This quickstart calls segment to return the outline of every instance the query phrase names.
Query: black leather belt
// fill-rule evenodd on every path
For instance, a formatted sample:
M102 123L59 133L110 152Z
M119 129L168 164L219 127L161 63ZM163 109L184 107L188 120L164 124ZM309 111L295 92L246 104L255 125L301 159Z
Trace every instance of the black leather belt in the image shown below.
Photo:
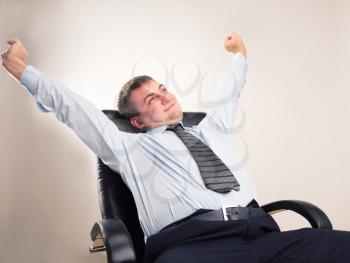
M196 215L191 216L190 218L193 219L211 221L218 221L239 220L246 220L257 216L266 214L266 213L262 208L246 207L229 207L225 206L218 210L212 211L211 211Z
M178 225L188 221L188 220L192 219L208 221L218 221L241 220L245 220L262 215L266 215L266 213L263 209L259 207L258 203L254 200L245 207L233 207L225 206L218 210L209 211L204 209L199 210L193 214L185 218L170 224L161 230L163 230L172 226Z

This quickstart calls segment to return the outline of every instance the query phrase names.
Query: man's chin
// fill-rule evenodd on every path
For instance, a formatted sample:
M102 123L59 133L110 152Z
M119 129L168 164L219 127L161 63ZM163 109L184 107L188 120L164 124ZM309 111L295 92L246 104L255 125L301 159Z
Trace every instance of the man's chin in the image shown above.
M180 111L175 113L169 118L175 121L176 122L181 122L183 118L183 113L184 112Z

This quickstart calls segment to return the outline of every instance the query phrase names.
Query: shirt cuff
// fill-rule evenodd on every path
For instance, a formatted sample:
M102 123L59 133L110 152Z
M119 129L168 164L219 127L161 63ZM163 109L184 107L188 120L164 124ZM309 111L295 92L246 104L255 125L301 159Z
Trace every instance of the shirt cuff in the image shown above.
M247 62L245 56L240 52L236 52L233 57L229 68L230 68L230 70L234 69L237 65L237 64L241 65L246 66Z
M21 75L20 82L32 95L35 95L37 92L38 86L38 82L41 77L44 74L30 65L28 65L24 70Z

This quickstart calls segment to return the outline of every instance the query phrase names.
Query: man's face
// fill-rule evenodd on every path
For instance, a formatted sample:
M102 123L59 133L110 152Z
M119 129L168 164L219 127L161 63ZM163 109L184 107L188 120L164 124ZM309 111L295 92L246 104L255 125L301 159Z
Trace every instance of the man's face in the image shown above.
M133 103L140 114L139 116L131 118L132 125L139 128L148 130L149 129L161 126L166 125L177 123L181 121L183 116L181 108L176 98L172 93L168 92L167 88L162 84L161 84L156 81L152 80L145 83L131 93L131 102Z

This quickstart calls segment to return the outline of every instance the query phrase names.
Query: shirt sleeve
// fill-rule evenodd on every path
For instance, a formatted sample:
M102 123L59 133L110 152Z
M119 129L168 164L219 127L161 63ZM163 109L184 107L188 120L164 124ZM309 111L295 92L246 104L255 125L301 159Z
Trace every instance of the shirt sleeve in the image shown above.
M94 105L71 90L53 81L32 66L27 66L21 76L20 82L33 96L39 108L43 112L53 112L58 120L71 128L80 138L106 165L111 165L118 170L118 160L122 152L122 140L124 135L110 119L101 111L97 109Z
M219 129L226 133L232 133L234 128L234 119L236 112L238 99L244 86L247 67L246 59L242 53L238 52L239 53L235 53L229 66L222 76L219 82L217 89L213 92L215 100L208 103L204 106L209 109L205 118L200 122L199 126L208 125L215 128L215 129Z

